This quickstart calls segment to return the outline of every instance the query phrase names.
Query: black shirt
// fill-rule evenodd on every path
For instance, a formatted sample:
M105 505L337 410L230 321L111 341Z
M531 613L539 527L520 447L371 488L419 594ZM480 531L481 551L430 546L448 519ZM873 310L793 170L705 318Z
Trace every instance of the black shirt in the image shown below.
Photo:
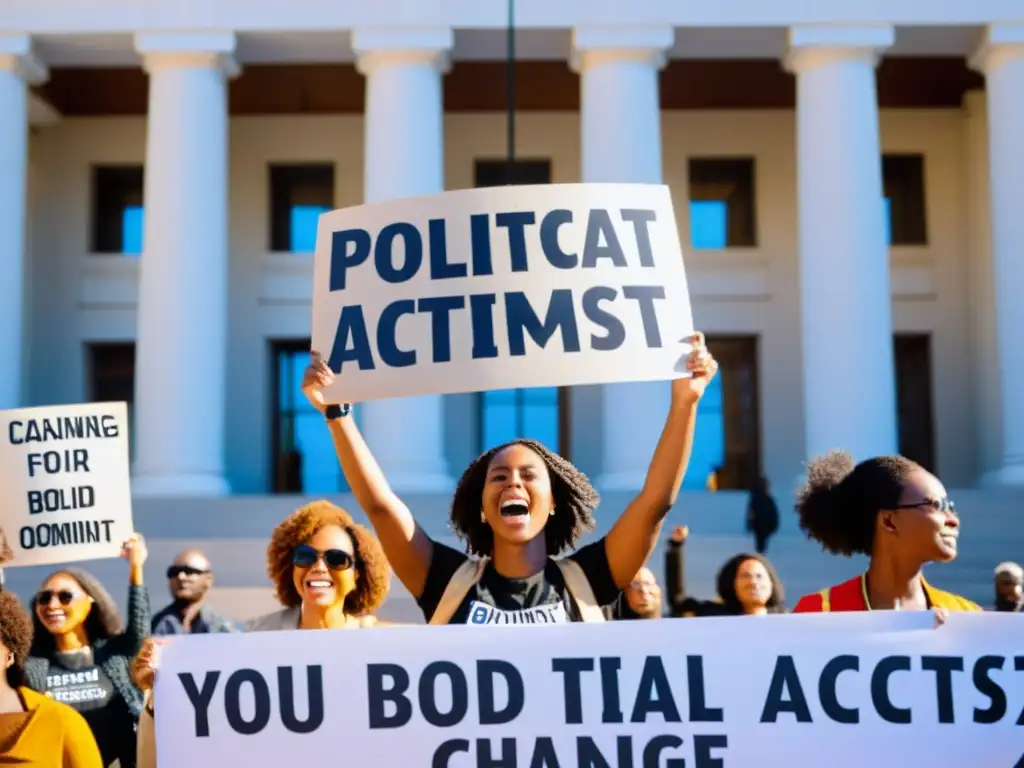
M553 624L582 621L579 610L567 589L561 570L555 561L549 558L545 568L540 572L524 579L508 579L497 573L491 562L487 565L480 581L472 587L448 623L480 625L495 624ZM469 559L467 555L435 541L431 562L423 592L417 602L428 622L431 618L456 570ZM581 567L589 582L599 606L615 602L621 591L614 585L603 538L568 556Z
M124 699L117 694L110 679L100 666L94 665L91 647L76 651L54 654L50 663L46 680L46 694L54 700L68 704L82 714L93 733L102 756L104 765L110 765L119 758L125 733L134 733L135 721Z

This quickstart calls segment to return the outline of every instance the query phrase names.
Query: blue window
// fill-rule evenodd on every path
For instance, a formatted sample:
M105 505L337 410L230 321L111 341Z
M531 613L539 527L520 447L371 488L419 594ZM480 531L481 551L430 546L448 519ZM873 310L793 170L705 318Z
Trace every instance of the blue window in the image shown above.
M274 416L274 490L279 493L329 494L349 490L336 456L331 437L322 415L310 404L301 390L303 374L309 362L309 341L276 342L272 347L274 357L276 398ZM359 408L353 414L359 421Z
M722 201L691 201L689 208L690 212L691 246L696 249L722 249L727 247L728 239L728 205Z
M269 165L270 207L270 251L277 252L310 253L315 250L317 228L319 216L334 209L334 166L330 164L320 164L278 165Z
M719 373L708 386L698 411L693 451L683 487L689 490L702 490L708 488L712 479L719 490L749 490L761 473L758 360L758 340L756 336L732 335L707 338L708 347L720 365Z
M143 242L144 210L142 206L128 206L124 208L122 225L123 237L123 254L139 256L143 250Z
M553 451L564 454L568 449L563 438L562 407L563 396L559 387L494 390L480 394L481 451L483 451L520 437L535 439Z
M91 252L95 254L138 256L143 250L144 209L143 197L144 187L144 171L142 166L96 166L92 170Z
M725 464L726 456L726 436L725 413L723 405L722 372L710 383L698 409L693 448L683 487L689 490L704 490L707 486L709 477Z
M718 249L756 246L755 185L755 166L753 158L691 158L689 162L689 196L690 246L694 249Z

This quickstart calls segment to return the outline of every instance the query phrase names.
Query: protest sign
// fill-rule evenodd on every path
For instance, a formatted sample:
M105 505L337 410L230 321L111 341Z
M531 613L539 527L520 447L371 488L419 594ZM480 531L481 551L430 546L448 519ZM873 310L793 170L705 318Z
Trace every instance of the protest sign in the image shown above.
M6 566L40 565L119 556L122 544L133 532L130 485L127 407L125 403L92 403L0 411L0 487L4 490L0 505L0 537L6 540Z
M324 394L334 402L497 389L673 379L686 373L680 362L690 350L681 340L693 331L687 283L669 189L663 185L567 184L473 189L343 209L320 216L315 257L312 332L313 347L340 376Z
M227 754L240 765L286 764L300 754L306 763L332 765L342 759L383 766L466 768L471 766L631 768L748 768L825 765L831 768L901 768L905 765L1015 767L1024 754L1024 623L1011 614L955 614L938 630L930 611L745 617L502 627L394 627L345 632L301 631L181 637L165 648L154 694L159 768L191 768Z

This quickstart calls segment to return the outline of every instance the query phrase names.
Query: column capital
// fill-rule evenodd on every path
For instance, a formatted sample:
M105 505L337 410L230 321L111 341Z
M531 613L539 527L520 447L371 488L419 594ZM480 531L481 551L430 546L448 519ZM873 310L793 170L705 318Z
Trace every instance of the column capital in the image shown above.
M359 27L353 30L351 36L351 45L356 58L357 69L366 76L379 66L392 64L409 63L425 64L446 72L450 65L450 54L454 41L452 27L416 25L381 26Z
M180 33L144 33L135 35L135 49L142 56L145 72L152 74L156 69L182 67L211 68L218 69L228 78L236 77L240 72L240 67L234 57L236 38L233 32L203 32L197 33L184 32Z
M11 34L2 34L0 38L0 70L13 72L24 80L27 85L31 86L40 85L49 78L49 70L35 54L31 38L27 35Z
M654 25L620 26L602 25L586 25L575 27L572 31L572 49L570 65L574 71L580 72L588 66L611 61L641 61L651 63L660 69L666 62L667 51L674 43L675 37L674 28L670 26Z
M994 24L988 25L982 35L978 45L968 59L968 66L986 76L992 69L1012 60L1024 58L1024 21L1016 23Z
M847 25L807 25L791 27L788 33L788 51L783 60L783 66L789 72L797 74L827 63L846 60L861 61L875 67L882 52L895 43L895 28L890 25L851 26Z

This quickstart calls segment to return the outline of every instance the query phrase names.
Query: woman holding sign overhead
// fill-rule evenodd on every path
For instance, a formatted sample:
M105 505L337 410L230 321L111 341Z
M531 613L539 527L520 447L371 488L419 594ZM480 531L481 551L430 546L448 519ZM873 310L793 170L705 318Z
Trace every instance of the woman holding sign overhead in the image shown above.
M871 558L867 571L847 581L799 599L794 613L878 610L934 610L941 624L947 611L981 611L980 607L967 599L930 586L921 573L922 567L929 562L951 562L956 556L960 521L941 481L916 463L901 456L880 456L856 464L848 453L835 451L811 461L807 470L807 479L797 496L797 507L801 528L828 551L841 555L866 554Z
M321 391L333 380L333 373L315 352L302 386L309 399L325 415L345 477L376 530L395 573L415 598L430 624L530 624L604 620L600 606L614 602L652 552L663 520L678 495L692 446L697 405L717 367L700 334L693 335L687 365L691 376L673 381L671 406L643 487L606 536L558 561L552 558L574 548L581 534L592 527L598 496L586 477L573 465L534 440L519 439L480 455L464 472L452 500L451 522L456 532L467 541L473 558L429 538L388 484L349 413L351 407L326 404Z
M136 765L135 730L143 705L143 696L131 679L131 662L150 631L150 605L142 574L147 552L140 534L134 534L123 547L122 555L130 566L127 628L123 625L114 601L95 577L77 568L62 568L47 579L34 599L34 637L25 673L30 687L56 700L69 704L84 716L95 736L106 766L120 760L120 768L132 768Z

